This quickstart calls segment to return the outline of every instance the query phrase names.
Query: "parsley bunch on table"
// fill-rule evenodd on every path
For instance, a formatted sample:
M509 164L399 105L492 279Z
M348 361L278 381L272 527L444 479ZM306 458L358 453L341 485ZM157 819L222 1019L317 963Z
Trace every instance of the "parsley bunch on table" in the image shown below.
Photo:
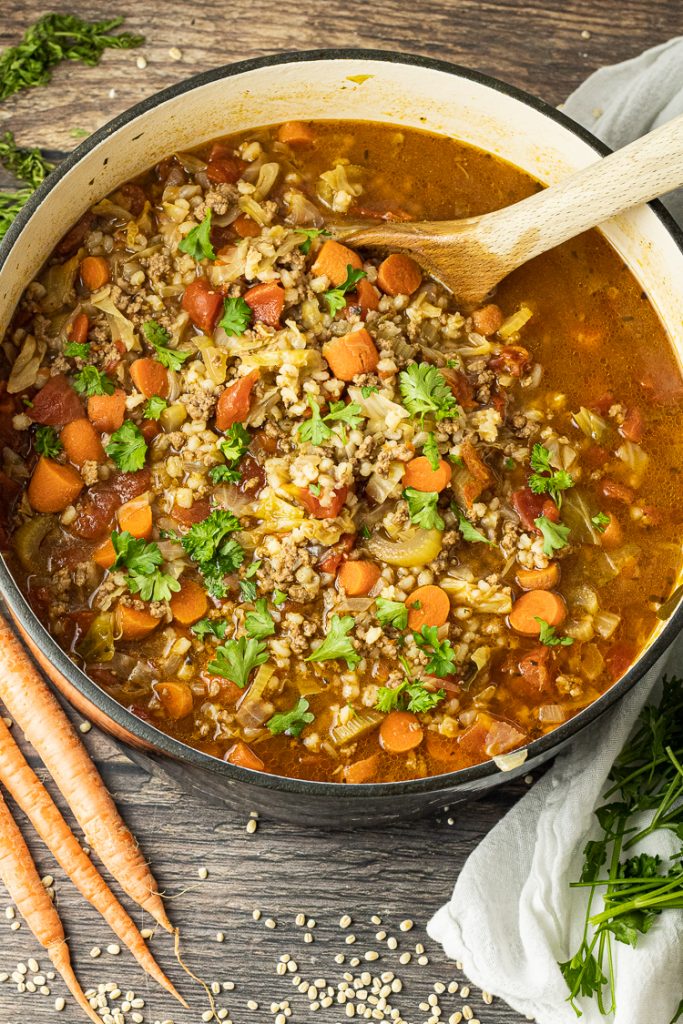
M45 159L38 148L21 148L17 146L12 133L8 131L0 139L0 164L26 187L12 190L0 190L0 239L4 236L11 223L33 193L55 166Z
M668 909L683 909L683 678L664 679L662 697L658 706L648 705L641 712L636 730L623 749L609 775L613 784L606 794L608 801L595 812L601 831L599 838L589 841L584 850L584 863L580 878L572 885L587 888L589 892L582 942L573 957L559 965L570 991L569 1000L579 1016L576 998L595 996L601 1014L612 1013L615 1007L615 982L613 970L612 941L618 941L637 947L640 936L656 926L657 918ZM622 857L645 837L662 830L668 831L680 841L678 852L666 862L656 855L641 853ZM602 910L595 905L597 892L602 893ZM679 1020L683 1012L683 999L673 1020ZM649 824L642 828L642 814L649 815Z

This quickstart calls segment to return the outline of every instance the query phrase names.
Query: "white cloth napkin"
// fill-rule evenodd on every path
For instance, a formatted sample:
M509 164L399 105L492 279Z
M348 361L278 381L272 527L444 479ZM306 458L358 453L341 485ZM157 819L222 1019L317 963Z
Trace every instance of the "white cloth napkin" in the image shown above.
M665 668L674 673L683 662L683 640L620 702L615 712L588 729L488 835L468 859L457 880L450 902L440 909L428 924L428 934L442 945L448 956L463 963L465 972L478 987L495 994L540 1024L575 1024L577 1017L567 1001L567 987L556 963L568 960L579 948L585 914L585 891L568 885L580 875L583 849L588 839L598 834L592 811L601 804L608 773L649 696L657 697L657 684ZM683 111L683 37L653 49L631 61L598 71L570 97L563 109L616 148ZM683 996L683 911L662 914L648 934L641 936L636 949L614 941L617 1009L612 1024L669 1024ZM667 834L659 833L641 848L666 856L676 846ZM581 1024L598 1024L604 1020L593 1000L583 999ZM670 206L683 222L683 194L679 190Z

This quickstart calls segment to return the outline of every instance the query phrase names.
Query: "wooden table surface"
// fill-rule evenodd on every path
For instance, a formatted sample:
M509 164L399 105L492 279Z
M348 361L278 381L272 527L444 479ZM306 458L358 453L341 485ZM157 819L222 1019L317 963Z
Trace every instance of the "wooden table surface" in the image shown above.
M334 954L378 949L382 956L372 970L394 971L405 980L404 992L392 998L407 1020L417 1024L431 1015L418 1007L434 983L465 979L426 938L423 926L448 895L458 872L471 850L518 797L525 785L509 786L488 799L421 822L361 832L332 832L261 820L256 834L246 833L247 811L235 812L188 792L161 771L149 775L114 742L93 730L85 739L128 822L140 840L164 891L172 895L171 914L182 930L187 962L208 981L234 981L236 987L217 998L235 1024L272 1020L271 1003L291 999L292 1021L315 1020L325 1023L346 1020L339 1007L310 1012L308 999L275 970L279 955L289 953L297 962L302 979L323 977L335 985L347 968L334 963ZM89 18L126 14L126 28L148 37L142 51L107 51L99 68L71 65L57 69L50 87L28 91L0 105L0 129L12 128L19 142L59 152L73 148L75 127L91 131L133 103L184 77L231 61L283 50L343 46L395 49L443 58L490 72L557 104L596 67L622 60L683 31L683 6L676 0L547 0L542 4L517 0L421 0L416 5L393 0L286 3L264 0L243 3L207 0L196 6L177 0L119 0L113 7L72 0L64 8ZM128 956L105 952L113 938L94 912L82 903L43 849L31 842L41 872L55 875L58 908L66 924L77 969L85 986L113 982L145 999L143 1021L199 1022L208 1004L203 992L174 966L171 943L166 936L154 937L153 946L192 1002L192 1011L178 1010L143 978ZM52 1003L65 990L57 981L50 996L18 992L12 980L0 984L0 1024L41 1024L56 1017L68 1024L81 1020L71 1000L59 1018ZM16 931L0 912L0 978L33 955L45 966L25 926ZM471 996L442 995L443 1021L467 1002L483 1024L507 1024L522 1019L498 1001L487 1007L474 990ZM10 45L45 8L39 0L6 3L0 23L0 46ZM397 955L423 941L430 963L398 966ZM357 944L346 945L337 921L344 912L353 916ZM387 934L399 936L399 950L389 950L369 918L379 914ZM309 943L293 921L299 912L317 921ZM403 934L397 926L405 918L415 919L414 930ZM143 71L135 63L141 52L148 62ZM275 930L264 927L268 916L278 922ZM93 946L103 950L99 959L89 957ZM259 923L252 919L254 909L263 911Z

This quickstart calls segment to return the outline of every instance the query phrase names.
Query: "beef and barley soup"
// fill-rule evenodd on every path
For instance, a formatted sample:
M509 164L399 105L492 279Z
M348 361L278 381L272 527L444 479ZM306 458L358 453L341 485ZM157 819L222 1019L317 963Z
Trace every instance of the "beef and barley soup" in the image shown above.
M54 637L95 682L139 717L194 747L247 768L339 783L407 779L454 770L520 748L585 708L622 675L648 640L676 583L680 563L682 390L679 368L648 298L598 232L590 232L516 271L481 308L466 310L407 255L354 251L333 237L343 220L446 218L477 214L517 201L541 186L488 154L449 139L372 123L292 123L233 136L168 158L99 202L67 233L23 296L2 344L7 366L0 402L5 508L3 547L28 599Z

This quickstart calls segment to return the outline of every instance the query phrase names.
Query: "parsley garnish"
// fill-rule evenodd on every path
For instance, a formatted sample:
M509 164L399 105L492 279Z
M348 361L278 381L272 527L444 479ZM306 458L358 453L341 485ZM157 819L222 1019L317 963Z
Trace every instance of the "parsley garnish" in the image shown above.
M126 420L119 429L112 434L110 441L105 448L107 454L117 466L121 470L125 472L134 472L140 470L144 465L147 452L147 445L144 437L138 426L130 420Z
M112 395L115 390L115 385L106 374L100 371L95 366L87 365L75 374L73 383L74 387L78 394L84 397L88 397L102 395Z
M247 612L245 618L245 629L248 636L258 639L262 639L275 634L275 623L267 607L267 602L265 598L261 598L255 602L254 611Z
M328 412L323 418L320 413L320 405L309 395L308 402L312 415L299 426L298 433L301 442L307 442L317 446L324 444L335 433L346 443L345 425L353 429L362 422L362 409L358 403L352 402L347 404L342 401L331 404ZM339 424L339 428L336 432L328 424Z
M240 597L242 602L248 603L252 603L256 600L257 592L257 585L253 578L257 573L262 561L258 560L253 562L246 570L243 578L240 582Z
M67 341L64 346L63 352L66 357L85 359L89 358L90 354L90 343L86 342L81 343L72 341Z
M277 588L273 593L272 601L275 606L280 606L281 604L285 603L289 596L283 591Z
M427 674L437 676L441 678L454 674L457 667L454 651L449 640L439 641L437 627L423 626L419 633L413 632L413 636L416 644L421 650L430 655L430 659L424 670Z
M346 293L353 289L357 282L361 279L367 277L366 272L361 269L354 269L349 263L347 266L347 275L345 281L340 285L323 293L323 297L327 304L330 316L333 317L342 309L346 307Z
M459 530L463 540L472 543L486 543L490 545L494 543L473 527L462 511L457 505L453 504L451 508L458 518Z
M212 211L209 207L202 222L191 230L179 244L179 250L189 254L197 263L204 259L216 260L216 255L210 239Z
M310 493L315 497L318 497L321 493L321 486L316 483L311 483L308 488Z
M379 387L372 385L362 385L361 388L361 393L363 398L366 399L372 395L379 392Z
M403 496L407 502L410 518L412 523L425 529L431 529L444 530L445 523L437 508L439 497L439 492L424 492L408 487L403 492Z
M431 710L439 704L446 696L445 690L441 689L434 692L426 688L420 680L406 678L396 687L383 686L378 688L377 699L375 706L376 710L386 713L396 710L406 710L416 713L424 713ZM408 672L408 666L403 662L404 669Z
M547 646L569 646L573 644L574 640L568 636L559 637L556 633L556 628L549 625L546 621L536 615L535 619L539 624L540 628L539 639L541 643Z
M288 711L274 714L265 724L273 735L284 734L294 737L298 737L306 725L312 723L316 718L309 710L309 702L302 696L295 706Z
M216 597L224 597L227 591L224 579L227 574L232 572L241 565L245 557L243 547L230 535L241 529L239 521L232 513L221 509L214 509L206 519L193 525L180 539L181 544L191 559L196 562L210 594Z
M54 459L63 448L61 441L55 429L51 426L41 426L36 431L34 443L36 451L42 456L47 458Z
M161 325L154 321L147 321L142 326L142 330L146 339L154 349L158 360L165 368L178 372L191 354L189 351L183 351L170 347L169 343L172 339L170 333Z
M237 470L233 469L226 465L219 465L209 469L209 477L214 484L233 483L240 481L241 477L241 473Z
M223 316L219 322L219 326L230 336L239 336L243 335L251 323L253 315L252 309L242 297L230 297L225 299Z
M172 593L180 590L180 583L172 576L158 570L163 561L163 557L157 544L133 537L128 531L119 532L115 531L110 534L116 557L111 569L126 568L127 572L126 580L131 593L138 594L143 601L168 601Z
M363 539L369 539L372 535L370 530L367 524L363 524L360 529L360 534Z
M410 414L421 419L430 414L438 421L458 414L456 401L444 377L437 368L427 363L414 363L399 374L399 386L405 407Z
M207 618L202 618L191 627L191 632L195 634L198 638L203 638L209 636L213 636L220 640L224 639L228 624L226 620L214 620Z
M406 629L408 620L408 610L404 602L393 601L379 597L375 601L377 618L381 625L385 626L390 625L400 630Z
M227 429L223 438L219 441L218 446L225 458L227 462L231 464L239 461L246 452L251 442L251 436L241 423L235 423Z
M254 668L264 663L268 658L267 646L260 641L252 638L242 637L238 640L232 639L216 649L215 657L207 666L209 671L230 680L242 690L247 684L251 673Z
M353 645L352 639L346 635L354 628L354 618L350 615L341 617L335 614L331 616L329 623L329 632L322 644L311 654L305 659L308 661L345 660L348 668L351 669L361 660Z
M504 468L506 471L510 471L514 470L517 464L513 458L507 457L504 461Z
M310 229L297 227L294 233L305 236L304 241L299 244L299 250L307 256L310 251L312 239L322 236L329 236L330 232L323 228L323 229L310 228Z
M561 492L574 486L573 477L565 470L555 471L550 463L551 454L543 445L536 443L533 447L530 459L530 465L533 472L529 477L528 484L533 493L538 494L548 493L559 507L562 499Z
M143 410L143 414L144 418L152 420L158 420L161 414L167 407L167 401L162 397L154 395L147 402Z
M610 522L610 516L602 512L598 512L595 516L591 517L591 521L598 532L603 533Z
M570 532L570 528L560 523L553 522L545 516L540 516L534 520L535 524L543 535L544 540L543 547L543 551L547 556L551 556L555 550L559 550L563 548L567 545Z
M423 454L427 459L432 470L436 471L438 469L440 461L440 453L435 438L434 434L430 432L423 446Z

